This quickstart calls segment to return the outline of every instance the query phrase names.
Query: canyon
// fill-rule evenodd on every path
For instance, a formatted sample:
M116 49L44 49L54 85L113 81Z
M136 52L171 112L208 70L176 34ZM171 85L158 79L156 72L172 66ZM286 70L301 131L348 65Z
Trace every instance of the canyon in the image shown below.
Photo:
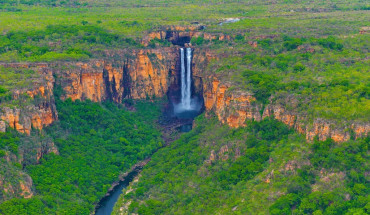
M229 35L215 35L198 32L196 28L190 28L175 26L166 31L153 32L143 37L142 44L146 47L152 39L165 39L176 45L170 47L114 50L105 50L103 58L79 62L33 63L15 63L1 64L0 66L15 68L29 68L38 72L40 76L31 89L20 89L13 92L13 99L17 100L20 94L25 93L36 102L22 107L3 107L0 112L0 133L8 126L22 133L30 134L32 128L41 130L59 118L55 107L53 91L54 85L59 87L65 92L61 95L61 99L83 100L88 99L94 102L99 102L108 100L120 103L128 99L151 99L168 97L176 100L180 91L180 60L179 45L188 44L191 38L202 36L209 39L224 40L230 39ZM312 141L316 135L320 141L331 137L335 142L344 142L351 138L352 133L355 139L366 135L370 130L370 124L364 123L348 122L339 126L333 121L322 119L311 119L295 110L288 110L284 105L295 102L288 98L282 103L271 103L264 107L251 93L233 88L233 83L225 78L215 73L208 65L212 61L223 57L222 55L208 49L194 49L192 66L193 94L203 98L206 115L213 111L217 116L219 121L235 128L246 125L246 121L251 120L259 121L266 117L273 117L293 128L305 136L308 141Z
M220 122L234 128L245 126L251 121L260 121L267 117L273 117L305 136L306 140L312 141L316 138L320 140L332 139L338 143L365 136L370 132L370 123L349 122L339 125L334 121L318 118L312 118L294 109L287 109L287 104L295 104L294 99L288 96L283 102L275 102L271 99L269 105L264 105L256 99L252 93L237 89L229 79L212 70L211 62L220 59L223 55L210 49L201 49L189 46L190 38L201 36L209 40L229 40L229 36L218 34L213 35L199 32L195 29L191 29L183 27L174 27L167 31L152 32L143 38L142 44L145 48L135 49L105 50L102 58L73 62L31 63L1 63L2 67L15 69L26 68L35 71L38 75L30 87L16 89L12 91L12 100L17 102L0 106L0 132L5 132L8 126L29 136L32 131L39 132L59 119L54 97L58 96L63 100L69 99L73 101L80 100L90 100L94 102L112 101L118 104L140 99L153 100L159 98L168 98L169 102L180 103L181 79L181 56L180 47L191 47L193 51L191 68L192 72L192 94L201 99L206 116L216 115ZM20 180L19 187L8 187L3 190L10 195L9 199L15 194L28 198L32 197L32 179L26 174L20 171L17 176ZM36 164L44 155L52 152L58 154L58 150L52 141L38 144L34 158ZM169 41L174 45L169 47L150 48L149 42L156 39ZM21 148L19 158L10 155L5 157L7 161L22 164L24 152ZM256 41L250 41L251 46L256 46ZM6 181L0 180L1 186L5 185Z

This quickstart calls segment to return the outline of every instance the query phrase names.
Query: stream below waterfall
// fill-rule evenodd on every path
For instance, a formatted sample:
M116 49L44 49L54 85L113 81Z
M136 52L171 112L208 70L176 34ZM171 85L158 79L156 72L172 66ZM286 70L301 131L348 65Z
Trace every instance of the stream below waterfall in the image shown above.
M182 133L191 131L193 125L192 123L194 118L202 112L203 105L203 101L196 97L196 95L192 95L192 48L180 48L180 81L181 92L179 92L180 96L179 102L170 102L169 109L164 111L164 122L160 123L165 132L173 133L175 131ZM133 168L130 173L126 176L109 191L104 198L101 199L96 208L95 213L97 215L110 215L112 212L115 204L123 191L138 174L146 163L140 167L142 168ZM165 142L175 141L173 138L167 141L165 137Z
M95 210L95 215L110 215L112 212L115 204L122 193L124 188L126 188L134 178L138 175L139 171L135 169L129 173L123 180L119 182L117 186L114 186L114 188L106 194L106 196L102 199L100 201L97 206Z

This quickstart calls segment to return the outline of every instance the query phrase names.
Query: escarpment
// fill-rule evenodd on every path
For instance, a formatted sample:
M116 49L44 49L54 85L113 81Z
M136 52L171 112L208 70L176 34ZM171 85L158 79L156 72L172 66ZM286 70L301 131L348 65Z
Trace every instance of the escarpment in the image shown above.
M202 88L205 108L207 113L213 111L221 123L225 123L234 128L246 125L246 121L251 120L259 121L267 117L273 117L304 135L308 141L312 141L316 137L322 141L330 138L337 142L344 142L349 140L366 136L370 131L370 123L346 122L339 126L336 121L318 118L311 118L293 108L288 110L286 106L296 102L288 96L283 103L271 100L269 104L264 106L256 100L253 94L238 89L226 78L221 77L210 68L206 66L213 60L218 61L224 55L215 53L210 50L194 51L194 78L202 80L203 85Z
M170 82L174 80L170 77L175 75L175 71L177 54L176 49L169 48L163 49L135 50L124 50L117 52L106 52L107 58L103 60L93 60L86 62L69 63L67 69L61 70L65 65L56 65L54 73L58 76L58 83L65 92L61 99L71 98L72 100L81 99L79 100L89 99L95 102L99 102L105 100L111 100L120 103L124 99L136 99L159 98L165 96Z
M54 79L52 71L48 68L46 64L1 64L0 66L6 67L10 67L15 69L20 68L27 68L36 71L35 78L31 82L30 86L17 88L12 91L12 102L3 102L0 107L0 120L2 120L0 127L3 132L5 129L6 125L22 133L30 134L32 128L40 130L49 125L58 119L53 93L54 83Z
M0 114L0 131L4 131L7 126L14 128L23 133L30 134L32 128L41 129L57 120L57 113L55 108L53 92L54 82L63 90L61 99L83 100L88 99L95 102L110 100L120 104L126 99L153 99L173 96L170 92L179 92L179 46L189 42L192 37L203 37L210 40L227 40L231 38L226 35L210 34L198 31L197 28L189 29L173 27L166 30L153 32L143 37L142 43L145 47L153 40L158 39L171 41L175 46L156 48L110 50L104 51L104 57L82 62L62 62L46 64L7 64L2 66L11 67L27 67L36 69L40 75L31 89L18 89L13 92L13 99L21 101L25 93L31 102L26 105L18 106L2 106ZM365 137L370 130L370 123L349 122L340 126L333 121L317 118L313 119L293 108L288 110L286 104L293 103L288 98L282 103L271 102L267 105L263 105L255 98L253 94L239 89L228 79L217 74L210 66L212 62L226 56L208 49L195 48L193 56L192 69L193 89L195 94L202 96L206 113L214 112L221 122L235 128L246 125L246 121L251 120L259 121L267 117L273 117L293 128L305 136L307 140L311 141L317 136L320 141L330 138L337 142L343 142L353 138Z
M340 126L337 125L336 122L328 120L318 118L314 119L310 119L302 114L295 111L287 111L285 107L280 104L269 104L264 110L263 114L263 118L272 116L276 119L293 128L298 132L305 135L307 140L311 141L317 136L319 140L327 140L325 139L330 138L337 142L342 142L350 140L352 138L358 138L366 136L370 131L370 125L365 123L350 123ZM351 137L351 132L353 133Z

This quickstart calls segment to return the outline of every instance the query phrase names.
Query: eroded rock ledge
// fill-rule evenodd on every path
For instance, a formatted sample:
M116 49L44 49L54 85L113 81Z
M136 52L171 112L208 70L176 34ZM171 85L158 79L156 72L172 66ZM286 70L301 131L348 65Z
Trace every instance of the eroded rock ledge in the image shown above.
M57 113L55 108L53 92L54 81L64 90L65 94L62 95L62 99L70 98L74 100L78 99L82 100L89 99L95 102L109 100L119 103L126 99L151 99L165 97L170 89L178 87L179 67L178 63L179 53L177 46L162 48L106 51L104 59L93 59L86 62L63 62L47 64L2 64L8 67L25 67L34 68L41 74L40 81L31 89L14 92L14 100L20 94L25 92L32 98L38 101L32 105L21 108L3 107L0 113L0 131L4 131L7 125L21 132L29 134L32 128L41 129L57 120ZM246 121L251 120L259 121L264 118L272 116L305 135L306 139L312 141L316 135L321 141L330 138L337 142L348 141L351 137L351 133L354 138L365 136L370 130L370 123L353 123L349 122L345 125L339 126L329 120L321 119L309 119L301 113L295 111L287 110L284 105L272 103L264 107L258 103L253 95L247 92L233 89L232 83L221 79L207 67L212 60L222 57L209 50L200 50L194 49L193 74L195 92L203 95L206 113L214 112L217 116L221 123L225 123L232 127L246 126Z

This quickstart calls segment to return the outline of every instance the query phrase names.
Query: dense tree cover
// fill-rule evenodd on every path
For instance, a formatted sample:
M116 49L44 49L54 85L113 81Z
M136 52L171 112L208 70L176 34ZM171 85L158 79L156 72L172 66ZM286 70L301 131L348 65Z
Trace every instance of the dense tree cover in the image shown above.
M153 121L160 112L154 105L143 102L136 102L136 112L129 112L122 107L108 102L103 104L93 103L89 101L83 102L78 101L73 102L69 99L63 102L58 99L57 104L60 121L45 131L50 135L59 149L60 155L49 154L42 158L39 165L26 165L26 172L32 177L37 195L30 199L13 199L0 205L0 214L90 214L98 200L103 197L114 181L118 180L119 174L126 171L134 164L150 155L163 144L160 133L154 126ZM7 133L1 135L1 141L11 140L11 134ZM6 143L8 149L10 144Z
M283 124L271 119L266 119L260 122L250 122L246 128L232 129L220 125L213 119L207 119L202 116L196 120L196 127L190 133L184 135L170 146L159 150L144 169L139 182L134 187L135 191L121 196L115 208L117 214L122 204L132 201L128 211L143 214L253 214L257 213L268 214L351 214L355 213L364 214L369 213L369 183L366 173L370 170L368 150L369 144L369 138L337 144L330 140L322 142L317 141L307 144L303 138L290 130Z
M271 149L271 144L287 137L291 131L283 124L273 120L265 120L261 122L252 122L249 127L236 130L230 129L226 126L219 126L215 119L207 119L202 115L196 122L196 127L169 146L160 150L152 157L152 161L144 168L142 177L135 192L125 197L134 200L130 207L130 211L142 214L165 214L202 213L213 214L224 200L230 191L239 183L252 179L263 170L267 163ZM216 153L214 160L209 160L210 152ZM220 151L228 145L228 150Z
M271 96L273 96L272 102L281 103L288 109L308 115L310 119L320 117L340 121L352 120L357 121L363 121L368 119L370 115L369 102L370 89L368 72L369 68L367 58L368 52L367 35L358 35L352 38L343 39L338 37L330 36L326 38L316 38L306 37L298 38L285 35L276 36L272 38L260 39L256 41L257 48L247 44L245 39L233 40L232 46L236 48L231 51L227 51L224 46L230 46L226 42L210 44L209 47L229 54L229 57L216 61L208 67L211 71L215 71L226 80L233 79L233 89L244 90L254 93L257 100L263 103L270 103ZM291 98L288 102L286 98Z
M0 60L5 61L44 61L67 60L73 60L86 59L92 56L93 52L99 49L105 49L118 47L122 48L127 47L138 47L139 45L136 41L131 38L125 38L120 35L112 33L99 26L88 24L88 21L83 21L81 25L49 25L43 30L19 31L11 31L4 35L0 35Z
M8 151L15 154L18 153L18 147L20 139L14 133L14 131L8 131L4 133L0 133L0 140L1 138L0 147L0 157L2 157L6 154L4 150Z
M330 139L323 142L315 141L311 146L312 153L308 156L312 165L303 167L299 171L292 184L288 185L288 194L281 196L270 208L270 214L288 214L292 213L297 214L366 214L370 213L369 202L370 185L365 172L369 170L369 138L360 140L347 142L341 145L337 145ZM318 182L315 176L322 174L317 172L325 170L335 172L339 175L344 175L344 178L340 185L331 189L322 189L318 191L311 192L310 185Z

